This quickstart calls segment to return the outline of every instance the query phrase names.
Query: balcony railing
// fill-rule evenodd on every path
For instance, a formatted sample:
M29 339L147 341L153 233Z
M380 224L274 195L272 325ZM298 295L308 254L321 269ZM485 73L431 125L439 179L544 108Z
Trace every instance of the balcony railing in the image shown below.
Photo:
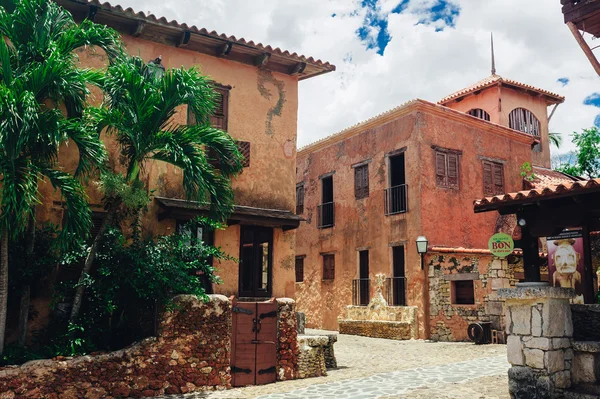
M370 299L370 279L353 279L352 282L352 304L355 306L368 306Z
M334 202L324 203L325 204L318 205L317 209L318 213L318 228L326 228L334 226Z
M388 215L396 214L400 213L404 213L408 211L407 196L407 191L408 189L406 184L392 187L385 189L385 214Z
M386 300L390 306L406 306L406 277L394 277L392 278L387 278L384 287L384 293Z

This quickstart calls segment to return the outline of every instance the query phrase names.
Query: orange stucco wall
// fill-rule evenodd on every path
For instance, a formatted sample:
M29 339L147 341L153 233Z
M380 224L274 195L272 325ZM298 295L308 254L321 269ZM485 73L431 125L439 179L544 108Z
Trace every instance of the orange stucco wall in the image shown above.
M497 86L483 90L478 94L473 94L466 97L459 102L453 102L446 105L447 106L465 113L474 108L479 108L485 110L490 116L490 121L507 127L509 126L509 113L516 108L524 108L532 112L540 122L541 128L541 140L542 148L540 152L532 151L532 158L531 162L535 165L550 168L550 147L548 137L548 116L546 99L540 96L533 96L513 90L503 85L499 90Z
M429 334L428 269L422 270L415 244L417 236L426 235L430 246L439 245L485 248L494 229L495 215L474 215L472 208L472 200L483 197L482 156L505 162L506 189L512 191L520 189L521 180L519 166L531 159L530 146L523 141L516 141L472 125L469 116L464 116L465 122L456 121L438 114L430 113L423 108L382 125L313 151L309 148L299 153L297 182L305 184L304 216L307 220L297 232L296 252L298 256L304 255L304 281L296 285L297 308L307 314L307 326L337 329L337 318L343 315L345 306L352 303L352 280L359 277L358 250L369 249L369 268L371 283L379 272L392 276L392 246L404 244L406 260L407 305L418 306L417 319L419 337L426 338ZM408 213L384 216L384 189L388 187L388 170L385 154L405 147L406 182L408 186ZM462 151L460 158L460 190L442 189L435 185L434 152L432 145ZM335 227L324 229L317 229L317 207L321 198L320 176L335 171L333 177L335 209ZM356 200L354 194L354 172L352 165L369 159L369 198ZM322 281L322 253L335 252L335 281Z
M291 211L295 209L295 184L298 84L296 77L278 73L229 60L124 35L123 39L128 53L149 61L161 55L165 67L195 67L218 83L231 86L229 102L228 131L234 139L251 142L250 165L232 182L236 204L248 206ZM294 297L294 276L293 267L295 248L295 230L284 232L277 227L274 231L273 250L273 280L272 295L279 297ZM172 166L161 162L149 162L144 168L142 176L153 195L175 198L184 198L181 182L181 172ZM47 183L39 189L44 197L43 203L39 208L39 221L49 220L60 225L62 214L59 195ZM142 223L144 236L149 237L158 234L171 234L175 228L175 220L157 220L158 204L152 201ZM218 265L219 273L225 284L214 287L217 293L237 294L239 265L232 261ZM239 257L239 226L231 226L215 233L215 244L234 257ZM86 67L103 68L107 61L102 52L88 49L79 52L81 64ZM75 169L76 147L70 146L60 150L61 162L67 171ZM88 192L92 206L101 210L101 197L93 183L88 186ZM118 159L117 148L112 138L103 137L113 160ZM174 118L175 123L187 123L187 109L182 106ZM101 103L101 92L94 90L95 96L89 101L95 105Z

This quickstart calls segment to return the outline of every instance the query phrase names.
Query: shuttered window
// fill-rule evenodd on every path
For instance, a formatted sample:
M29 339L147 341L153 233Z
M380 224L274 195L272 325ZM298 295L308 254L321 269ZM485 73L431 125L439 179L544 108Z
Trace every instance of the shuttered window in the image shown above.
M436 150L435 157L436 183L438 187L458 189L459 187L459 154L449 150L446 151Z
M249 167L250 165L250 153L251 155L250 148L250 142L244 141L237 141L238 150L239 150L243 157L243 159L242 163L243 167Z
M213 87L216 93L214 114L210 116L210 125L221 130L227 131L228 127L228 112L229 96L230 88L216 84ZM197 124L196 117L188 106L188 117L187 115L188 125L193 125Z
M296 187L296 214L302 214L304 211L304 184L298 184Z
M470 114L469 115L488 121L490 121L490 116L485 110L481 109L472 109L466 113Z
M304 256L297 256L295 260L295 281L298 282L303 282L304 280Z
M472 280L459 280L457 281L453 281L453 299L453 304L475 304L474 281Z
M334 254L325 254L327 255L323 255L323 280L334 280L335 276L335 259Z
M505 190L504 185L503 164L495 162L489 161L483 161L483 187L484 195L488 196L499 195L504 194Z
M358 166L354 168L355 176L355 198L360 199L365 198L369 196L369 177L368 164Z

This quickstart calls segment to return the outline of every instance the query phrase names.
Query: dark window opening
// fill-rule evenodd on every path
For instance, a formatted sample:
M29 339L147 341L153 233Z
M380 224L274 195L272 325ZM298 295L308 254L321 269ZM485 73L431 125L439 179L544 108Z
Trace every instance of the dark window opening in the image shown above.
M459 189L459 155L455 152L448 150L444 151L436 150L435 155L436 185L442 188L448 188Z
M335 258L334 254L326 254L324 255L323 256L323 275L322 279L325 280L334 280L335 278Z
M485 110L481 109L472 109L467 112L467 113L472 116L488 121L490 121L490 116Z
M503 164L495 162L489 161L483 161L483 175L484 195L489 196L499 195L504 194L505 190L504 185Z
M359 289L360 305L365 306L369 304L370 298L369 270L369 250L363 250L359 252Z
M460 280L452 282L453 288L453 304L475 304L474 284L474 280Z
M406 306L406 297L405 264L405 257L404 246L392 246L393 277L390 285L391 291L391 295L388 296L389 300L388 301L394 306Z
M271 296L273 229L271 228L252 226L241 226L240 255L239 292L239 296L250 297L266 297Z
M318 227L321 228L334 227L334 212L333 189L333 176L328 176L321 179L322 201L318 208L318 216L319 218L318 223Z
M303 256L297 256L295 260L295 281L298 282L303 282L304 280L304 261L305 257Z
M296 214L302 214L304 211L304 199L305 191L304 184L298 184L296 187Z
M369 178L368 163L354 168L355 180L355 188L354 186L355 194L355 199L360 199L365 198L369 196Z
M386 215L407 212L407 188L405 176L405 160L404 153L402 153L397 155L389 157L389 179L390 187L385 190L385 211Z

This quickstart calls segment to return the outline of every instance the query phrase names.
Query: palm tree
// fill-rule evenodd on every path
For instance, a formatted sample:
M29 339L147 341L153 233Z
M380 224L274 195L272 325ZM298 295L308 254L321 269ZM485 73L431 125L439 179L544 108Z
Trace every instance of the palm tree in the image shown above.
M554 145L556 148L560 148L562 144L563 137L562 137L561 133L551 132L549 134L549 140L550 144Z
M73 323L79 314L85 289L84 282L91 269L102 236L121 206L132 207L127 201L131 193L137 190L147 192L144 182L139 178L146 161L165 161L183 171L183 185L187 199L209 203L212 215L218 219L222 219L231 212L233 205L233 192L229 180L242 170L242 157L235 142L230 135L209 125L209 117L214 110L215 93L209 80L194 69L171 69L164 71L159 58L147 64L137 57L125 57L108 68L102 87L105 94L105 105L97 112L98 130L106 129L106 133L115 137L119 147L119 154L109 154L118 158L121 168L104 175L103 182L112 181L103 187L107 211L86 259L76 291L70 318ZM175 124L172 119L178 107L186 105L200 123L192 126ZM214 165L212 154L221 161L218 170Z
M38 187L41 180L47 180L60 192L65 204L65 222L58 241L65 246L71 241L69 237L86 235L91 224L90 212L83 186L76 176L90 173L106 156L103 145L84 111L85 100L89 92L87 85L98 81L102 75L97 72L79 68L74 50L86 46L100 46L112 60L122 52L118 35L111 29L85 21L78 26L70 15L54 2L45 0L3 0L0 7L0 179L0 252L0 355L3 351L7 312L8 252L9 240L15 238L28 227L35 231L35 208L41 201ZM65 143L75 144L79 153L79 161L75 176L61 169L58 159L58 148ZM20 343L26 335L26 324L29 301L28 296L20 301L25 310L19 313L26 318L21 322ZM31 263L34 234L27 246ZM60 111L63 106L67 115Z

